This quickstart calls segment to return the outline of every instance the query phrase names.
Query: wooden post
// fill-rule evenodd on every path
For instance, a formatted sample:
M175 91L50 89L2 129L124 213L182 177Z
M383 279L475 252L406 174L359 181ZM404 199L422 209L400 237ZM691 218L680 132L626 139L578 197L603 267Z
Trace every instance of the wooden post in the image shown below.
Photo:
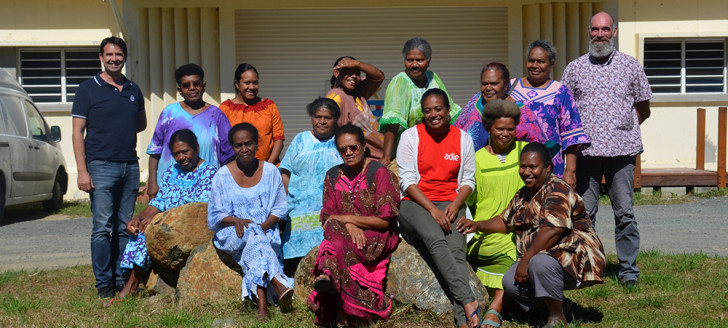
M703 108L697 108L697 123L696 146L696 170L704 170L705 166L705 132L706 114L706 110Z
M635 167L634 176L634 189L640 189L642 188L641 175L642 177L641 170L641 156L639 153L636 157Z
M727 177L726 166L726 151L727 141L726 136L728 132L728 107L719 107L718 128L718 156L717 160L718 186L720 188L725 188L727 184L726 177Z

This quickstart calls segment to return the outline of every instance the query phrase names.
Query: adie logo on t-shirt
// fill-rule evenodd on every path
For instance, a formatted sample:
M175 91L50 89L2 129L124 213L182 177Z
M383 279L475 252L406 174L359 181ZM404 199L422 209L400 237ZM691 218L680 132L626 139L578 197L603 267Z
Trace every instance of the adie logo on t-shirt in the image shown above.
M445 154L444 158L445 160L458 161L460 156L454 153L450 153L452 154Z

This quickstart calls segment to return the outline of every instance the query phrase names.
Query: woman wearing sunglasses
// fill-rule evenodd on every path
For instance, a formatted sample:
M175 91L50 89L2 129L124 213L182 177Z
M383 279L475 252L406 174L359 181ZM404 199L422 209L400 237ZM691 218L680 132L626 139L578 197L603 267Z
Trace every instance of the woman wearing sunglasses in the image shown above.
M199 143L199 157L218 168L229 161L233 156L233 150L228 141L227 135L231 127L229 120L219 108L204 101L203 96L205 91L204 70L196 64L187 64L179 67L175 72L175 77L178 87L178 91L184 100L166 106L160 115L151 141L147 149L149 156L149 177L147 183L147 194L151 200L156 196L162 181L162 174L171 166L176 163L173 155L168 146L171 137L175 132L184 129L189 129L194 133Z
M319 248L313 272L315 280L307 305L315 312L317 325L326 327L347 325L349 317L372 319L386 319L392 310L392 301L384 294L387 268L391 255L397 248L399 240L396 224L400 199L395 175L380 163L368 158L365 135L359 127L348 123L335 131L335 142L344 163L330 169L326 174L320 219L324 229L324 239Z

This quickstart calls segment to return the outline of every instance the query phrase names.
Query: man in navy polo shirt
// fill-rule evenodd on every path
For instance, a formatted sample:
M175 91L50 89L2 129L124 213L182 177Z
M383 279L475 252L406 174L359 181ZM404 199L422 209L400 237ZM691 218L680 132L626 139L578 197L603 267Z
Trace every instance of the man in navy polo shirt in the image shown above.
M127 45L121 38L109 37L101 41L99 58L105 70L92 78L81 83L76 91L72 110L73 144L78 174L78 189L90 193L91 209L93 216L93 225L91 237L91 255L98 296L103 298L112 297L124 284L123 272L120 266L121 255L128 241L127 224L132 217L140 181L138 159L136 149L136 134L144 130L147 124L142 93L138 86L126 78L121 72L127 58Z

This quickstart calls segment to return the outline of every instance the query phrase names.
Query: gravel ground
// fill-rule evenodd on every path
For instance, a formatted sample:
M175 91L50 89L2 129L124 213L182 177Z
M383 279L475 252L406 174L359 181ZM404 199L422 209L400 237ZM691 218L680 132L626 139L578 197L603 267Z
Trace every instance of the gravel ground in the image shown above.
M84 264L90 264L90 245L91 218L70 219L59 215L45 216L41 213L15 212L10 211L0 226L0 272L11 270L20 270L45 269ZM635 210L641 235L641 250L655 249L668 253L695 253L700 252L725 257L728 253L728 198L698 199L692 203L669 205L653 205L637 206ZM603 242L607 253L615 253L613 214L609 206L601 206L597 221L597 231Z

